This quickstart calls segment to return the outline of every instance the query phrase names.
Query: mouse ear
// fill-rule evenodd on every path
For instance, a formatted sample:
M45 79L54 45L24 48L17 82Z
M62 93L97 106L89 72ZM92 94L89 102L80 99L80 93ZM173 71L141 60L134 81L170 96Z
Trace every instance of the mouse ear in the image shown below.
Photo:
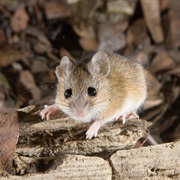
M98 73L99 75L108 76L110 72L110 65L109 58L106 53L102 52L97 52L92 58L88 66L88 68L91 74L94 75L92 74L96 74Z
M56 69L55 73L58 79L60 79L64 77L65 76L69 76L73 66L73 64L70 59L66 56L64 56L61 60L60 65L56 67Z

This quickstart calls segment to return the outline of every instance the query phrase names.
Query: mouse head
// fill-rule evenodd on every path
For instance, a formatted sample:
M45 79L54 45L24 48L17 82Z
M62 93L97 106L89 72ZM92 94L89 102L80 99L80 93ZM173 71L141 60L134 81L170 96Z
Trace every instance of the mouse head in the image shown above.
M103 52L97 52L91 59L83 61L81 64L76 65L66 56L62 58L60 64L56 69L56 75L58 79L58 84L56 102L62 110L72 118L76 120L87 122L97 117L100 112L106 107L109 102L110 98L109 78L110 70L110 64L108 56Z

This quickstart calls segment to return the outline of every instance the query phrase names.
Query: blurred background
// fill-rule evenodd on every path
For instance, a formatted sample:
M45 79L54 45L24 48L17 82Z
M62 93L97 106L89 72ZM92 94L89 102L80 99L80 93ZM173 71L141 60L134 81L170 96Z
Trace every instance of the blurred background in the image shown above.
M144 66L148 84L148 97L141 113L141 118L152 122L153 124L150 129L152 135L158 143L176 141L180 140L180 100L179 96L180 90L179 82L180 72L180 0L23 0L0 0L0 111L5 112L32 104L52 104L54 100L56 89L56 78L54 72L56 67L59 63L62 56L66 55L77 62L79 58L85 55L99 50L108 51L112 51L137 61Z

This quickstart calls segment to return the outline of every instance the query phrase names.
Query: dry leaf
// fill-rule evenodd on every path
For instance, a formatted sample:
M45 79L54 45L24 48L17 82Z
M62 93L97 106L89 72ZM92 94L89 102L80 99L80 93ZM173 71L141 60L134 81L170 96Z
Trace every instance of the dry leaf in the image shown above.
M154 107L161 105L164 101L162 98L159 98L155 99L147 99L143 105L143 109L146 110L147 110Z
M12 62L20 60L26 60L29 55L29 52L25 51L21 52L23 51L21 51L10 49L6 49L8 50L0 51L0 67L4 67L10 65Z
M168 28L169 26L168 33L166 41L167 46L171 48L178 48L180 45L180 30L179 32L180 27L180 23L179 19L180 17L180 13L179 8L180 10L180 5L179 1L173 0L174 1L170 1L170 9L168 13L169 23Z
M45 3L44 6L46 16L48 20L63 18L66 18L70 16L70 13L68 5L66 0L63 0L59 1L50 1Z
M168 8L170 3L170 0L160 0L160 7L161 11L162 11Z
M162 86L159 82L153 75L153 74L148 71L145 70L144 73L145 71L145 76L147 81L148 87L148 97L159 97L160 91L160 90Z
M101 24L99 27L98 33L99 45L98 50L103 51L116 51L121 49L125 47L126 45L126 43L125 34L118 29L120 28L116 25L111 24L107 23L105 24Z
M80 36L80 38L79 42L83 49L87 51L95 51L97 49L97 45L96 38L94 30L92 26L88 27L85 27L80 29L76 26L73 26L74 31Z
M36 86L34 78L31 73L30 71L26 70L22 71L20 73L20 81L25 87L27 89L31 91L32 95L35 100L39 100L41 96L41 93L38 87Z
M60 55L61 57L66 56L70 58L73 62L76 62L76 58L71 55L68 51L69 50L64 49L66 48L61 48L60 51Z
M28 28L26 31L27 35L28 35L32 36L36 38L36 41L34 41L33 46L32 46L35 51L40 54L47 53L52 51L52 47L50 42L47 37L43 34L44 33L38 30L40 29L34 28Z
M29 16L24 9L25 8L21 8L17 9L11 19L11 26L14 31L15 32L17 33L22 31L26 29L28 24L29 18Z
M160 11L159 0L147 1L149 0L141 0L141 4L145 20L147 26L155 43L159 43L163 41L164 39L163 31L161 26Z
M150 39L147 35L147 29L145 23L146 22L142 19L139 19L135 21L130 27L127 32L127 44L131 46L134 46L139 48L143 48L144 46L148 46L150 43ZM142 33L139 33L140 32Z
M172 69L174 67L174 63L173 61L166 52L159 52L152 61L150 68L150 70L151 72L156 73L160 71Z
M8 113L1 113L0 116L0 171L11 173L12 173L12 162L14 157L17 141L18 143L18 139L19 133L18 134L19 128L17 112L10 112Z

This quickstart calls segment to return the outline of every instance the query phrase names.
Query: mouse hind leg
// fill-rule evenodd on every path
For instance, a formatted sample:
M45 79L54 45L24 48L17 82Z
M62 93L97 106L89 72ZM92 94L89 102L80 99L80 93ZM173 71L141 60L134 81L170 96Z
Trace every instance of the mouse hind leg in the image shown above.
M122 116L121 116L123 120L123 124L127 123L126 122L126 118L133 119L135 119L133 118L139 119L139 117L135 111L132 112L127 114L125 114Z

